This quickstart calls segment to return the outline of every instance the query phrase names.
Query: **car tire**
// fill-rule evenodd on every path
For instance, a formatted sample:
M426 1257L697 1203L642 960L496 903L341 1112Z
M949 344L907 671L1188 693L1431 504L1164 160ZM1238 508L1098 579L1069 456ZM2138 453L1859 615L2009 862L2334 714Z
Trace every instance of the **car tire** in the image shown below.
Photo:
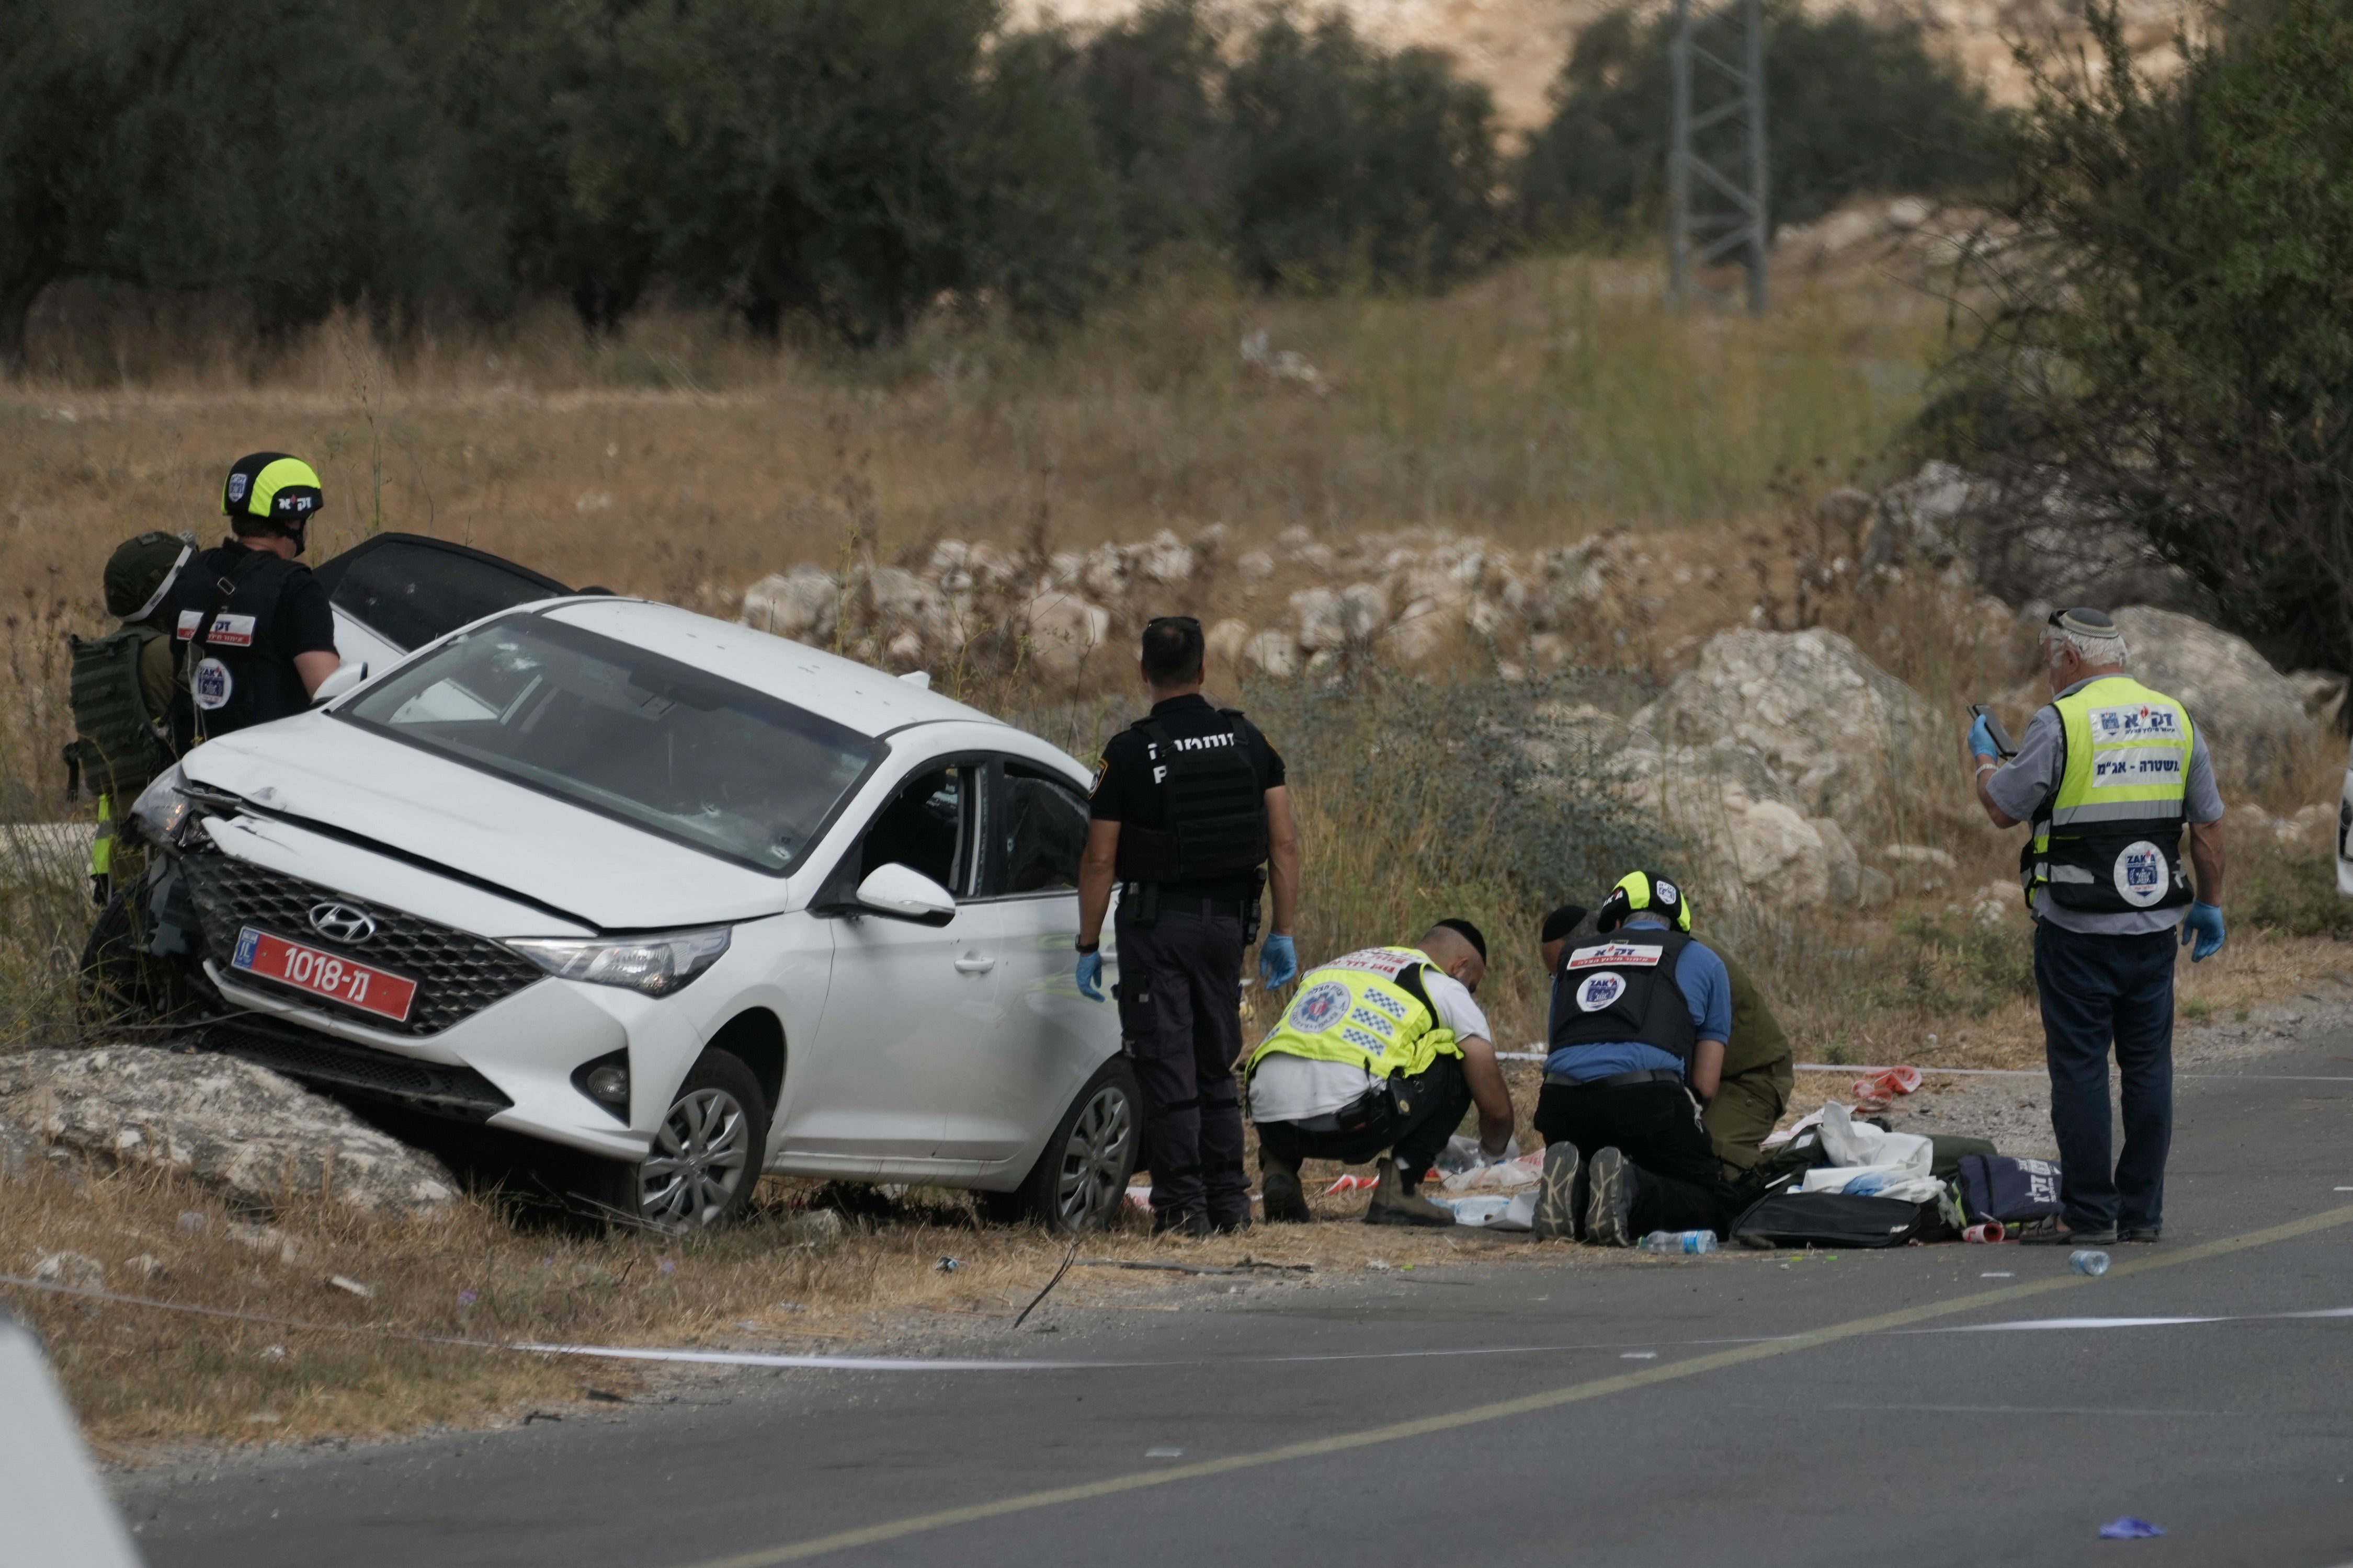
M977 1194L983 1217L1003 1223L1035 1222L1055 1235L1103 1229L1117 1214L1137 1159L1140 1138L1141 1099L1134 1075L1124 1058L1114 1057L1095 1073L1075 1097L1021 1185L1009 1192Z
M764 1162L771 1113L756 1077L740 1058L725 1050L706 1050L673 1093L649 1158L638 1163L606 1163L598 1204L616 1221L669 1233L714 1228L738 1219L747 1209Z

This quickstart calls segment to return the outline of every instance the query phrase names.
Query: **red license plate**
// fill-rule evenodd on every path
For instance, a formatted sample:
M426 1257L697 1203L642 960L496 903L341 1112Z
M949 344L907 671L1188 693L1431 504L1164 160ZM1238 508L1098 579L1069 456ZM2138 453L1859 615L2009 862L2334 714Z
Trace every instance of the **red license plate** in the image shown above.
M252 928L242 928L230 966L396 1021L406 1020L417 988L417 981Z

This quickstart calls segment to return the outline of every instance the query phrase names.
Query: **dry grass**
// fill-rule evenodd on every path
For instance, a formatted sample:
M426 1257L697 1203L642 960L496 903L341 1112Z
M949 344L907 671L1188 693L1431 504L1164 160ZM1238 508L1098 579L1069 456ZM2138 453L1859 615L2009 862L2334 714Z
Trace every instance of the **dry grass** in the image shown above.
M500 1204L476 1198L433 1220L380 1224L319 1209L287 1215L266 1227L164 1176L50 1163L0 1184L0 1272L26 1275L43 1257L73 1252L99 1261L112 1291L280 1321L244 1321L2 1287L7 1305L38 1328L92 1440L119 1459L155 1455L174 1443L294 1442L320 1436L385 1436L438 1426L507 1421L581 1398L638 1395L670 1375L643 1364L482 1349L482 1342L725 1348L791 1352L1009 1353L1014 1318L1056 1272L1066 1247L1030 1228L976 1228L954 1194L914 1194L900 1215L854 1222L839 1239L806 1241L797 1222L810 1186L771 1180L751 1222L728 1233L683 1240L519 1226ZM1303 1287L1357 1271L1509 1255L1511 1244L1468 1230L1436 1234L1341 1224L1261 1228L1243 1237L1208 1243L1154 1241L1134 1212L1113 1233L1085 1239L1082 1256L1222 1268L1244 1258L1311 1267L1279 1278ZM1090 1310L1172 1310L1235 1279L1079 1267L1057 1288L1039 1325ZM1353 1220L1366 1201L1354 1194L1316 1203L1328 1220ZM331 1282L338 1275L369 1288L367 1300ZM1594 1267L1618 1260L1576 1248Z
M715 317L651 315L613 342L590 342L553 314L502 336L423 333L389 357L339 321L280 350L174 335L150 317L67 315L34 343L48 377L0 396L0 574L79 606L107 548L138 526L210 528L225 462L263 444L312 455L330 488L322 554L381 525L464 540L581 581L691 603L798 560L831 560L845 513L870 521L886 556L942 536L1016 541L1043 514L1059 542L1081 545L1219 522L1255 541L1294 524L1328 534L1433 524L1522 542L1575 537L1599 526L1725 521L1753 511L1778 473L1820 460L1839 473L1873 464L1914 405L1940 320L1933 302L1894 287L1800 290L1769 321L1665 310L1650 263L1538 258L1440 300L1266 300L1198 274L1163 276L1064 339L1039 345L994 329L938 321L887 359L845 362L814 346L773 352L745 342ZM1314 363L1327 390L1251 373L1236 345L1256 329Z

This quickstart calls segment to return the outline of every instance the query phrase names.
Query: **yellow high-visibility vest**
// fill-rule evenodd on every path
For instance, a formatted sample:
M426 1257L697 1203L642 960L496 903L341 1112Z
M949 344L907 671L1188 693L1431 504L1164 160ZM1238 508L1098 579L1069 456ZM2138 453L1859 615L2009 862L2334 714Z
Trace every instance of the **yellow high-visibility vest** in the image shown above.
M1443 971L1418 949L1383 947L1351 952L1309 973L1276 1027L1251 1055L1249 1070L1271 1053L1358 1065L1375 1079L1419 1075L1440 1055L1462 1055L1453 1033L1440 1023L1428 999L1421 975Z
M2187 710L2174 700L2119 675L2096 679L2053 703L2063 722L2063 766L2057 785L2032 822L2032 836L2021 858L2021 880L2031 900L2036 888L2047 888L2057 905L2087 912L2115 912L2181 907L2193 898L2179 856L2188 777L2195 740Z

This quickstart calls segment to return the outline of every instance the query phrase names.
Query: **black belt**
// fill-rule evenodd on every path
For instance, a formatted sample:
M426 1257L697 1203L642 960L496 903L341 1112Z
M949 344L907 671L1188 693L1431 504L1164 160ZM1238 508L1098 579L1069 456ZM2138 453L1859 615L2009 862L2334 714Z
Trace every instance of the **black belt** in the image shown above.
M1173 911L1199 915L1202 919L1229 918L1245 920L1250 907L1248 901L1240 900L1217 900L1191 897L1170 898L1164 891L1157 899L1157 911L1164 914ZM1140 883L1122 883L1120 889L1123 900L1143 899L1150 885Z
M1596 1080L1574 1080L1558 1074L1546 1074L1546 1082L1548 1086L1581 1090L1607 1089L1664 1082L1681 1085L1685 1081L1680 1072L1669 1069L1644 1069L1616 1074Z

